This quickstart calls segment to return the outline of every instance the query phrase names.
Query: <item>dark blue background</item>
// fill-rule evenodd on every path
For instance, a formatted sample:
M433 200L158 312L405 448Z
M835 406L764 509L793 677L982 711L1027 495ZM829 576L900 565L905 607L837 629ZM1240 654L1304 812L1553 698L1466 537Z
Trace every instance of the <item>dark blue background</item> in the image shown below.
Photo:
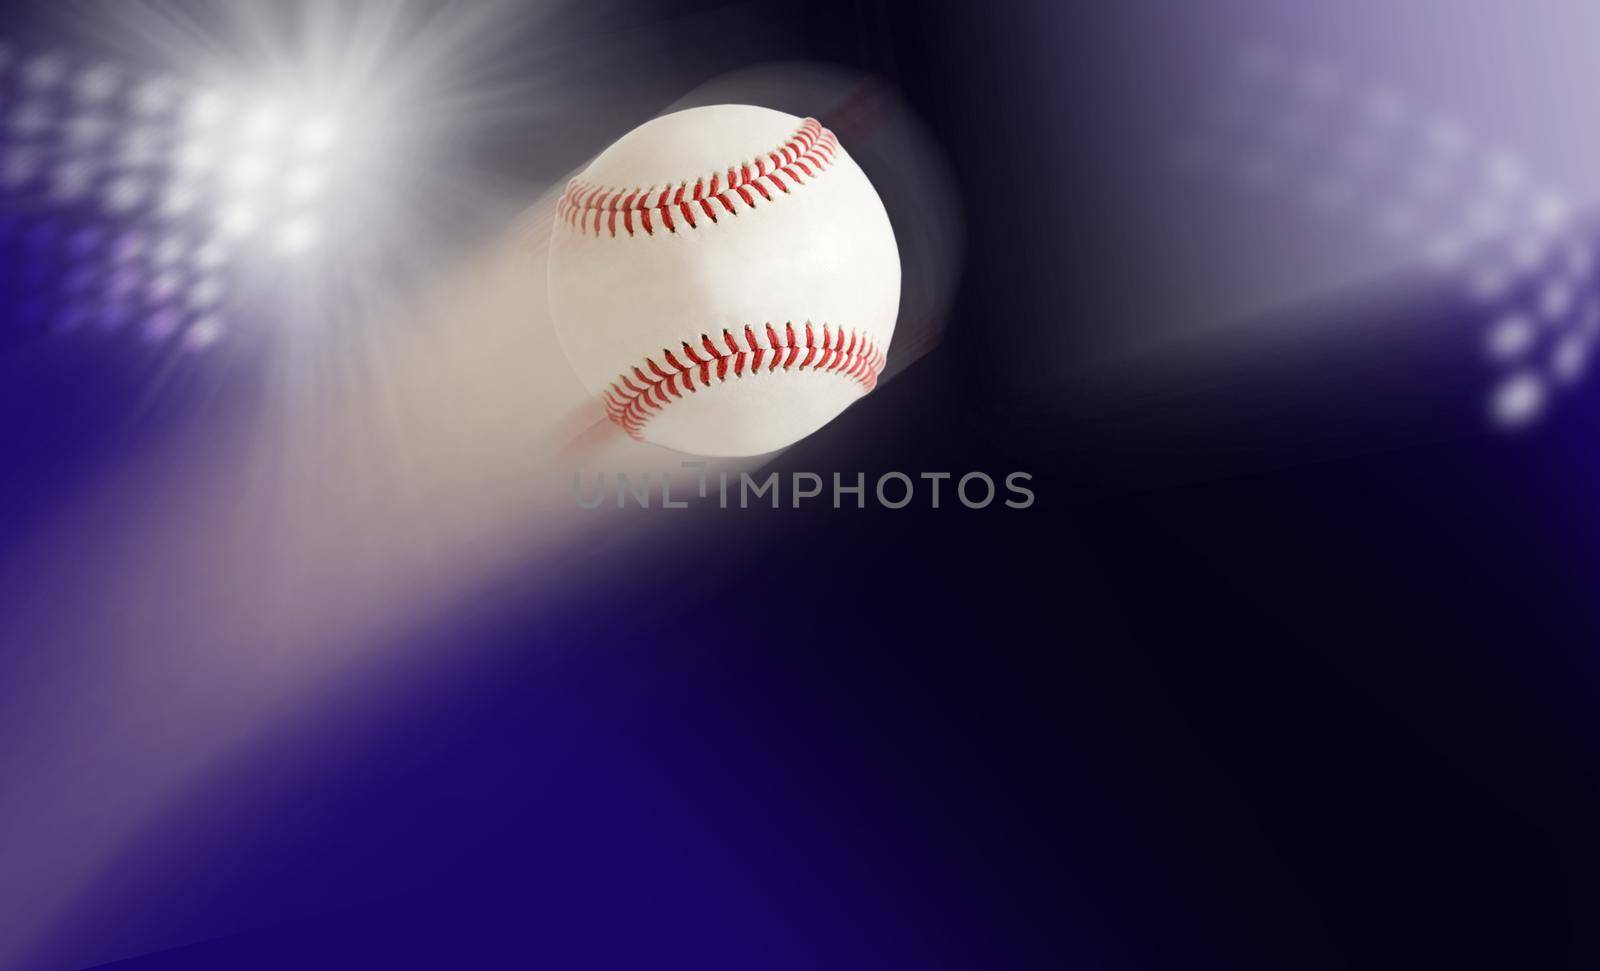
M794 22L794 53L886 75L930 121L968 196L968 260L946 342L828 433L785 454L778 469L1031 471L1039 501L1031 510L687 512L697 529L577 554L595 579L553 609L512 583L414 636L419 657L474 657L391 697L352 697L332 723L307 722L216 771L61 929L140 950L173 936L215 939L123 963L130 968L335 966L770 967L1581 967L1596 961L1595 608L1593 402L1582 396L1537 433L1513 441L1482 431L1470 415L1397 437L1389 410L1467 380L1457 362L1423 347L1394 347L1407 380L1375 384L1338 341L1263 370L1204 362L1184 413L1081 414L1063 406L1027 343L1103 312L1092 240L1116 229L1094 186L1117 159L1096 154L1104 88L1031 89L1008 11L813 4L772 11ZM54 344L16 324L0 360L7 535L215 389L210 381L177 382L135 423L117 403L150 375L116 347ZM1020 233L1010 211L971 202L1015 180L1014 158L1042 102L1064 123L1029 148L1077 176L1041 189L1040 206L1076 213L1075 222ZM1128 28L1106 11L1075 13L1069 74L1111 78L1117 58L1096 42ZM1261 440L1231 418L1297 401L1298 433ZM1450 321L1450 301L1400 293L1420 318ZM1293 375L1315 373L1326 380L1308 405ZM1002 322L1018 341L1000 346L989 335ZM1299 442L1345 443L1309 456Z

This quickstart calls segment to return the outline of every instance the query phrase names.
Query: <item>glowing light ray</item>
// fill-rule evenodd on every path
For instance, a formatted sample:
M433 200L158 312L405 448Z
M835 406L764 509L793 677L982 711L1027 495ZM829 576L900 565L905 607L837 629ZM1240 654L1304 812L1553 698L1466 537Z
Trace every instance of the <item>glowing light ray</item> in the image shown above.
M339 139L338 219L322 223L317 247L287 270L205 235L192 238L190 301L224 286L260 322L252 344L266 389L205 420L66 507L63 520L13 556L20 575L93 592L100 610L62 615L36 587L5 604L8 630L54 649L28 658L24 693L0 683L0 759L31 785L0 789L0 848L9 869L39 878L0 885L0 906L15 934L0 944L0 963L84 965L125 955L102 952L70 922L122 850L209 767L269 729L275 718L346 691L375 691L375 665L392 680L405 659L378 650L384 636L561 542L572 519L566 504L553 511L536 483L585 398L538 322L543 287L521 246L496 237L542 187L533 177L486 172L472 154L485 141L525 140L571 108L553 97L554 76L536 69L508 79L486 69L559 44L540 12L520 3L477 4L455 20L417 5L314 3L297 6L228 3L200 15L195 7L108 5L78 26L197 89L247 95L312 91L362 128ZM662 70L636 92L607 92L610 129L659 109L659 86L703 75L698 61L675 80ZM691 22L618 42L671 51L680 33L702 35L707 23ZM211 344L218 311L204 298L183 341ZM547 176L554 181L588 146L552 146ZM171 606L141 615L139 642L130 644L120 620L153 604ZM607 68L605 48L586 36L583 69ZM557 471L554 502L568 500L569 478ZM109 698L92 692L103 677L118 679ZM196 213L216 217L200 187ZM136 248L142 260L160 235Z
M1437 271L1459 275L1464 295L1491 308L1485 321L1487 358L1504 372L1486 398L1490 422L1503 429L1524 428L1543 415L1557 390L1581 377L1600 335L1600 294L1590 257L1554 255L1590 252L1593 233L1575 225L1564 194L1531 180L1520 161L1502 150L1474 145L1471 135L1454 118L1420 113L1417 106L1384 87L1343 94L1337 74L1318 64L1295 65L1278 53L1246 50L1233 82L1204 115L1209 133L1195 137L1181 155L1188 165L1216 166L1222 153L1241 153L1236 176L1254 191L1266 192L1297 179L1308 183L1306 199L1312 209L1332 215L1357 199L1352 183L1381 198L1399 185L1398 195L1378 209L1369 221L1388 241L1409 247ZM1528 335L1506 323L1506 313L1520 309L1549 324ZM1343 159L1331 173L1316 174L1327 158ZM1267 118L1282 121L1275 133Z

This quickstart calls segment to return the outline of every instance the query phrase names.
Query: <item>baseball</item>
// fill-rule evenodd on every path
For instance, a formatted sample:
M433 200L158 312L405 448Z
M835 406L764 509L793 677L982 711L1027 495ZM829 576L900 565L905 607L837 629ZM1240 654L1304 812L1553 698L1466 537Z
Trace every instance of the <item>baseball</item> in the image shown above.
M558 204L549 260L549 294L558 340L582 383L603 402L609 418L631 436L688 453L711 456L750 456L774 451L812 434L873 388L886 360L899 302L900 262L885 208L862 170L818 121L755 106L719 105L676 112L641 125L610 146L570 183Z

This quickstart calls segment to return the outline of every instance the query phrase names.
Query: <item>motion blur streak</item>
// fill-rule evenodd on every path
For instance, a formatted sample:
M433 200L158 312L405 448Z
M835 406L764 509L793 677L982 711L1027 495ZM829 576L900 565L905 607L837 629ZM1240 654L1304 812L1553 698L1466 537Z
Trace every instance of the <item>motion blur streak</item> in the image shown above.
M233 2L217 12L181 4L124 4L68 24L75 36L133 46L127 55L228 90L332 90L359 117L381 116L383 134L362 148L368 167L340 203L345 216L305 254L291 286L267 271L242 306L255 327L229 354L253 379L225 391L81 493L55 502L50 519L0 560L6 639L28 647L0 655L0 766L29 785L0 787L0 965L78 966L121 956L56 932L82 898L122 878L113 862L156 816L244 743L271 736L275 724L358 697L385 693L439 665L470 663L470 657L408 657L392 641L507 572L538 575L563 547L604 526L602 516L573 517L570 472L555 456L601 413L570 375L545 319L544 270L552 186L611 139L694 86L665 68L645 80L616 71L602 108L594 85L554 93L561 71L539 78L535 50L574 71L536 8L500 3L456 7L442 20L423 5L314 3L285 9ZM936 344L959 257L959 222L947 177L904 108L871 81L795 66L725 78L717 94L847 106L840 134L868 168L902 175L886 197L918 286L892 359L900 369ZM590 441L580 459L588 468L673 468L684 457L608 435ZM662 36L583 39L583 72L600 72L634 46L665 47L692 23L662 27ZM494 66L521 44L514 78L496 76ZM575 134L553 122L578 108L586 124ZM515 177L482 163L511 156Z

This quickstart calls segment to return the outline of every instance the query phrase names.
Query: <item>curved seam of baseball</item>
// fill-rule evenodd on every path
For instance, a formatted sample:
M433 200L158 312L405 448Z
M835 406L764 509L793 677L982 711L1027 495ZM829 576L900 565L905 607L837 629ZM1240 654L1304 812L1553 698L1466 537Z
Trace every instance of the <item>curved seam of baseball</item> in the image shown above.
M557 205L557 218L575 231L600 236L605 229L613 239L618 235L618 217L627 236L635 236L635 217L646 235L655 236L654 212L669 234L679 231L675 211L689 229L699 228L701 217L719 222L717 203L725 214L738 216L737 201L754 210L758 198L770 203L776 200L768 186L789 195L790 184L801 185L830 167L840 149L835 135L814 118L806 118L792 136L778 147L752 159L695 179L692 189L686 179L659 188L596 186L578 179L572 180Z
M669 349L661 351L665 367L649 357L613 382L601 396L608 417L633 438L643 440L643 427L670 403L711 384L739 378L781 370L837 374L861 384L864 394L872 390L887 360L874 341L852 329L822 324L820 342L810 320L803 324L803 341L792 323L785 323L781 331L771 323L763 325L768 344L761 345L755 328L747 324L740 333L725 329L721 332L723 348L703 333L699 351L687 340L680 345L685 364Z

